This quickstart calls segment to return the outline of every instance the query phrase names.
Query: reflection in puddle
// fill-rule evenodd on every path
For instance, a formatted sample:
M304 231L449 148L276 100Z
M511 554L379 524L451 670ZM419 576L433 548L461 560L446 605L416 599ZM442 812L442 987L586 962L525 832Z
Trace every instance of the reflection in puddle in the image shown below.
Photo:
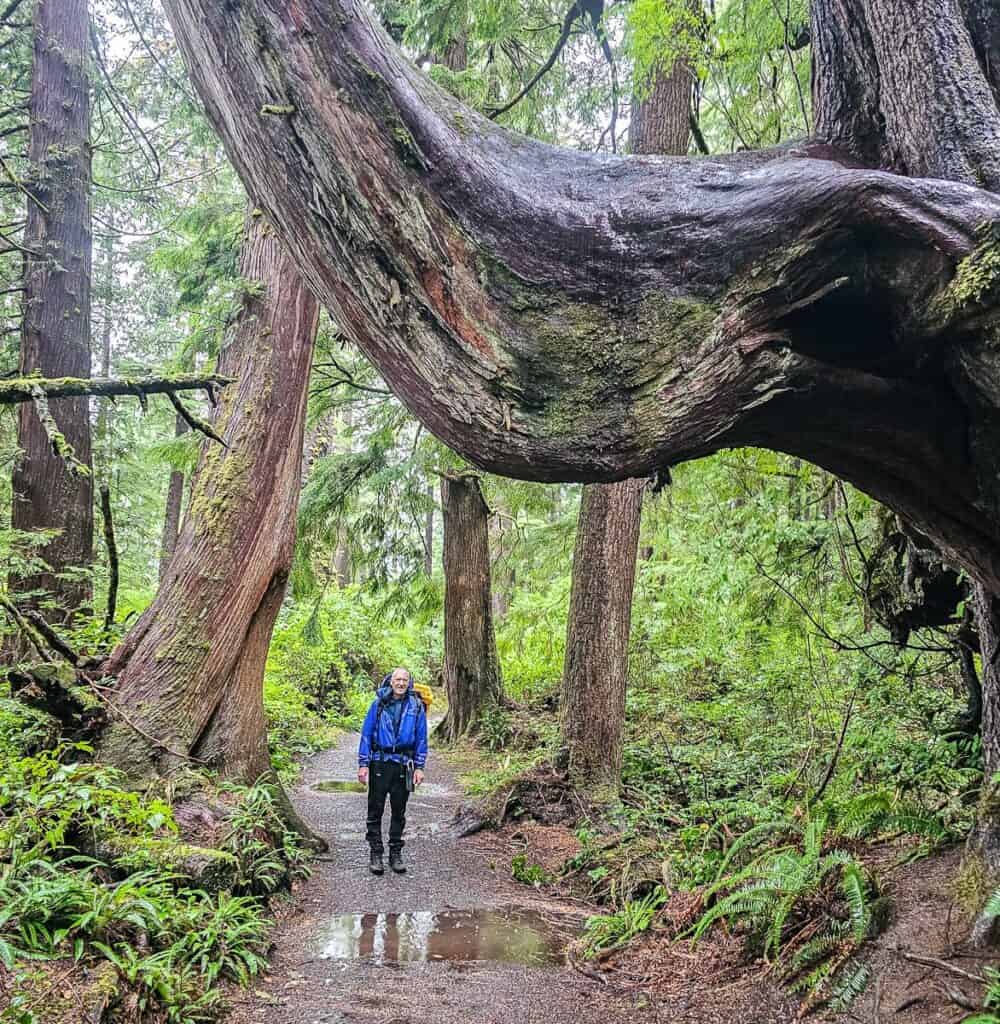
M348 914L335 916L329 922L322 940L321 959L364 960L380 964L455 960L502 961L536 965L561 962L566 944L579 930L569 920L545 917L531 910L498 911L477 910L433 913L429 911L392 914Z

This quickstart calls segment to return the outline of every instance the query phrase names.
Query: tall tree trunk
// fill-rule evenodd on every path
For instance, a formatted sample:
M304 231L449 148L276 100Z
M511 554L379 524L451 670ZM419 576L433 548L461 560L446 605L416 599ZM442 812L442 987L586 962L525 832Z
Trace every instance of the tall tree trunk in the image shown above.
M333 568L335 581L338 588L343 589L353 582L353 571L352 558L347 531L343 524L338 531L337 543L334 556ZM343 427L351 428L353 421L353 409L347 405L341 415ZM350 451L352 446L349 438L346 449Z
M425 513L424 528L424 573L429 578L433 575L434 559L434 487L428 483L427 493L428 499L432 503Z
M574 785L587 788L594 800L613 800L620 787L632 600L645 480L633 479L610 484L584 485L578 522L562 684L561 713L562 741ZM635 98L628 132L632 153L683 155L687 154L693 77L687 64L679 59L669 72L656 73L647 93Z
M982 883L982 895L985 900L1000 884L1000 787L993 781L1000 769L1000 599L978 582L974 587L975 614L981 657L983 780L976 822L966 848L966 866L970 864ZM972 935L973 945L983 946L997 939L997 920L981 914L975 922Z
M33 66L30 105L29 161L32 166L25 233L24 318L20 362L21 375L37 373L49 378L90 376L91 261L92 257L89 87L87 77L88 6L86 0L35 3L33 30ZM25 531L54 530L59 533L40 550L51 571L10 583L20 593L40 589L53 596L59 608L45 614L60 620L92 604L90 576L61 580L57 575L72 567L87 567L93 559L93 474L68 472L67 462L55 452L33 404L25 403L18 408L18 443L23 453L13 472L12 528ZM62 435L83 467L91 467L91 442L88 398L54 400L50 410Z
M219 372L239 379L222 394L212 422L228 447L206 441L192 483L191 496L167 576L152 605L108 660L107 673L118 678L112 705L118 710L100 743L100 756L138 776L164 770L187 757L207 762L226 777L251 782L270 770L261 692L267 644L283 596L292 557L299 495L307 388L318 317L318 305L297 274L296 264L261 217L248 219L241 261L241 276L262 286L244 293L243 306L219 358Z
M167 491L159 568L159 578L161 585L165 578L168 567L176 546L181 518L185 481L185 475L182 470L173 469L170 474ZM178 413L175 420L175 438L181 438L189 429L187 422Z
M493 626L488 528L489 511L476 476L467 475L442 477L441 496L444 535L443 556L445 584L444 671L448 710L436 733L446 741L453 741L475 729L484 710L499 703L503 695L502 682Z
M625 484L584 487L574 554L574 568L570 600L568 637L561 698L561 729L571 781L586 788L597 803L614 798L620 785L629 627L643 489L637 480Z
M100 362L100 376L107 378L111 375L112 332L114 299L115 267L114 239L108 234L101 247L104 258L101 279L101 302L102 308ZM97 453L95 460L98 478L105 481L109 479L113 458L113 441L111 423L111 399L97 399L99 409L95 433Z

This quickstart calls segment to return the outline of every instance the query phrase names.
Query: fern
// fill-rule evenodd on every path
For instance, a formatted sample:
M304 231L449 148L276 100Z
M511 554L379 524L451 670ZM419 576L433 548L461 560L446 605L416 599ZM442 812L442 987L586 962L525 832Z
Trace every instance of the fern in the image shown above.
M827 819L821 815L799 826L798 843L758 850L765 838L794 828L788 821L772 821L749 831L733 843L723 867L729 866L752 851L759 850L745 866L727 876L722 869L705 897L717 897L692 929L693 942L699 940L718 921L741 922L747 926L750 943L756 943L765 956L773 958L794 988L816 998L830 988L830 999L851 999L862 988L866 978L856 964L845 974L844 961L873 932L873 881L863 867L844 849L823 850L827 837ZM811 938L796 950L795 939L811 921L815 922Z

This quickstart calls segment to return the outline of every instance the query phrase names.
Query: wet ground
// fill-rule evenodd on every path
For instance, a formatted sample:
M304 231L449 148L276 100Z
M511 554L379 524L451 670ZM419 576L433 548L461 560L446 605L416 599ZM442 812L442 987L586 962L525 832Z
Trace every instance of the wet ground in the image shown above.
M370 875L363 829L367 798L352 785L319 788L324 782L356 783L356 736L348 734L338 748L312 758L293 797L300 814L331 843L331 852L315 863L313 876L297 894L295 905L275 931L270 971L250 993L237 993L229 1024L558 1024L603 1024L626 1019L636 1024L663 1019L630 997L618 996L562 964L565 945L582 927L588 911L533 898L532 889L515 883L491 861L488 844L460 838L453 821L462 799L456 783L432 754L427 783L412 795L407 812L406 875Z

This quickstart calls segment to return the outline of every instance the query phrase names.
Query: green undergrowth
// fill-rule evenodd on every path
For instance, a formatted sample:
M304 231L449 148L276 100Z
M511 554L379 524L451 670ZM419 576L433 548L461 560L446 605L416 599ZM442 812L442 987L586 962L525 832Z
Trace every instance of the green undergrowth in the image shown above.
M373 599L356 586L326 589L317 599L303 602L286 612L277 624L267 659L264 686L264 697L273 765L285 782L296 776L301 757L335 744L339 730L359 730L376 685L395 664L410 667L416 681L428 682L428 664L436 661L436 651L428 649L426 630L388 623L377 615Z
M120 772L89 761L86 746L66 744L31 752L31 714L22 716L26 726L16 743L8 732L0 763L0 1015L3 1024L39 1024L78 1019L79 1005L106 1004L104 1020L166 1021L170 1024L194 1024L215 1019L222 1008L219 984L225 979L246 986L266 965L268 900L307 872L306 858L297 836L286 829L267 786L219 787L205 776L197 782L203 835L185 835L167 791L157 795L132 792ZM59 993L73 992L67 1017L60 1016L53 990L53 978ZM16 716L16 706L3 708L5 718Z
M493 708L484 715L477 734L449 748L445 754L458 772L460 784L469 795L476 798L488 798L501 794L510 784L535 768L548 762L558 746L558 726L551 716L529 705L512 708Z

